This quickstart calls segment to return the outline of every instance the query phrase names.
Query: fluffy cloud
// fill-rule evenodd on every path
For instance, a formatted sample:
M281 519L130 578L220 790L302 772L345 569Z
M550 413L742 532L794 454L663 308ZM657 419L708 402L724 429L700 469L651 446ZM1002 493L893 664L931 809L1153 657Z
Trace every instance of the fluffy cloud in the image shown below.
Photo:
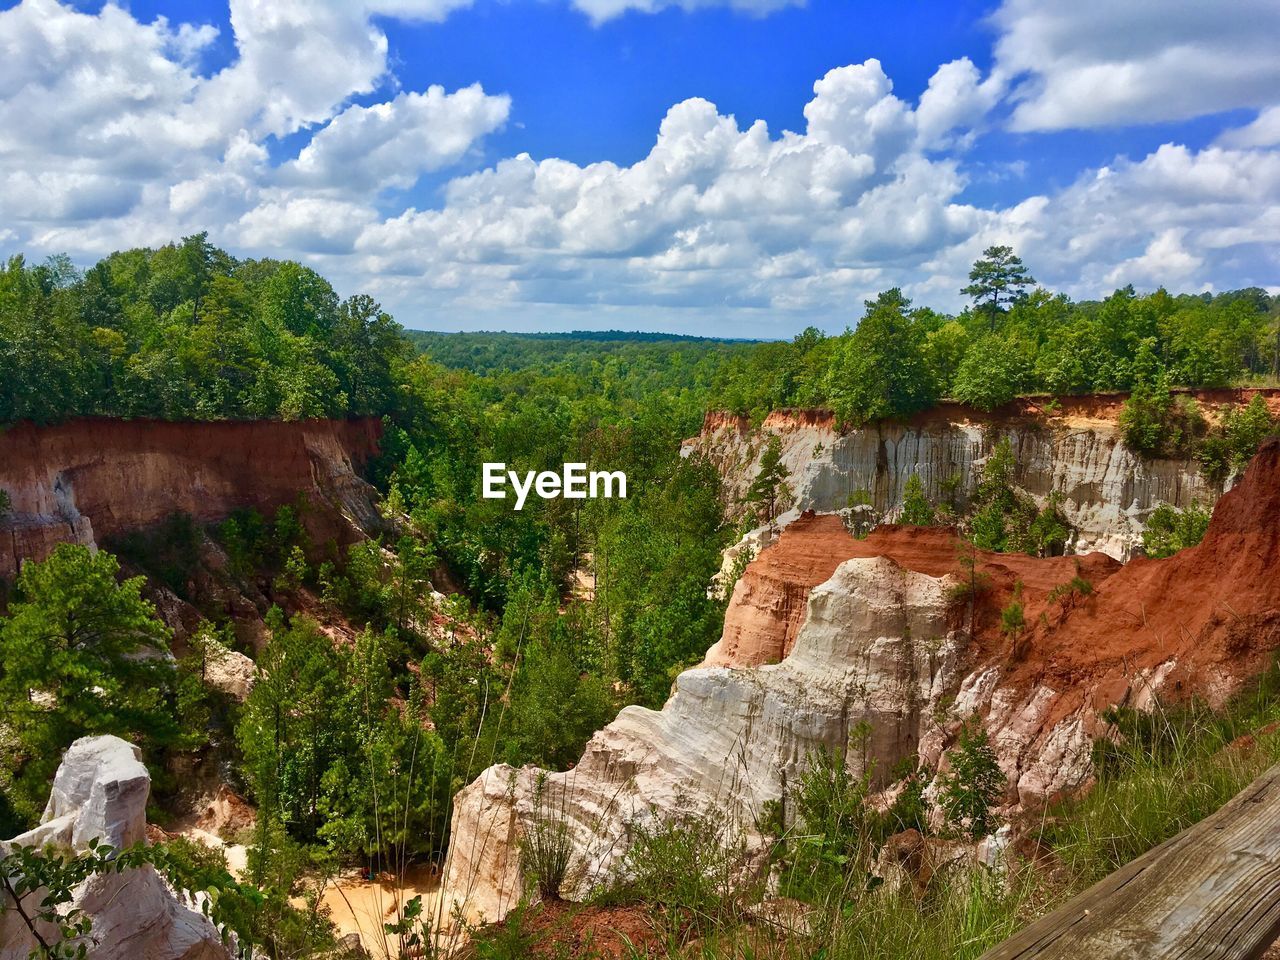
M1127 282L1150 289L1162 284L1180 290L1229 285L1273 285L1280 263L1274 243L1280 221L1280 153L1216 148L1197 151L1169 143L1139 161L1119 157L1113 164L1086 175L1056 197L1042 198L1037 213L1016 227L1007 224L1007 232L1016 234L1029 260L1039 263L1043 279L1079 296L1095 296Z
M1271 0L1234 0L1229 7L1202 0L1080 0L1070 3L1044 3L1039 0L1006 0L992 18L1000 33L995 52L1000 73L1020 80L1012 123L1017 130L1044 130L1177 120L1239 108L1260 108L1275 104L1280 94L1280 63L1274 38L1280 35L1280 5Z
M628 12L655 13L668 8L677 7L688 11L717 6L728 7L734 10L756 16L764 16L789 6L802 6L806 0L572 0L573 6L586 14L593 22L598 24Z
M373 92L387 70L387 37L370 19L379 15L438 21L457 8L469 5L471 0L230 0L230 17L238 55L235 61L199 88L195 111L220 123L226 133L245 126L255 133L284 135L312 123L327 120L348 96Z
M807 309L829 309L848 302L851 282L862 293L885 281L889 264L908 265L970 236L984 215L954 200L965 184L953 160L927 158L924 148L956 134L953 124L978 119L970 108L915 107L895 96L878 60L832 70L814 85L815 96L805 108L806 131L773 137L761 120L744 128L703 99L691 99L670 108L647 157L628 167L603 162L585 166L521 156L450 183L442 209L408 212L366 230L357 245L368 274L417 274L467 286L470 297L548 302ZM971 71L949 65L931 90L960 88L953 78Z
M151 243L208 226L229 242L284 243L290 250L335 250L373 215L354 208L360 195L413 184L419 176L457 161L506 120L510 98L487 95L477 84L450 94L436 86L366 107L348 104L351 96L373 92L387 77L387 39L370 17L384 15L436 20L470 0L230 0L230 14L237 54L230 64L208 77L198 70L198 59L217 35L214 27L172 23L161 17L146 25L110 2L96 14L83 13L53 0L28 0L0 13L0 123L7 132L0 150L0 182L7 216L31 248L62 247L87 256L128 243ZM277 169L270 164L264 140L321 124L299 157ZM328 196L340 185L344 197Z
M1219 139L1220 144L1231 147L1253 147L1280 146L1280 104L1262 111L1256 119L1246 126L1226 131Z
M422 173L437 170L457 162L483 137L505 124L510 108L509 96L488 96L477 83L448 95L441 86L432 86L424 93L402 93L393 100L368 107L352 105L316 134L295 160L286 165L281 176L287 182L349 190L376 190L388 187L409 188Z
M438 19L467 0L371 0L361 3L231 0L236 57L215 74L200 67L214 30L160 19L144 25L116 5L88 15L50 0L29 0L0 14L0 191L5 212L4 247L36 254L66 250L84 260L127 245L159 243L202 228L238 253L299 257L326 271L346 290L370 289L409 322L676 326L714 332L779 334L815 320L833 327L856 318L861 300L892 284L935 306L957 308L968 266L987 244L1015 244L1041 281L1078 296L1097 296L1122 283L1183 288L1275 283L1280 217L1280 124L1274 107L1202 151L1170 143L1144 157L1118 157L1060 190L983 207L968 199L967 186L1009 175L967 152L976 136L1005 117L1002 98L1013 95L1016 124L1049 126L1144 110L1134 91L1157 88L1144 35L1092 45L1073 8L1055 19L1012 0L1001 9L998 67L986 78L967 58L940 66L916 102L901 98L878 60L838 67L816 81L801 131L770 131L763 122L741 122L698 97L670 107L645 158L626 166L516 155L447 181L431 210L390 206L420 178L469 157L510 116L511 100L474 87L403 92L369 105L369 93L395 88L377 15ZM1073 106L1059 88L1077 45L1096 63L1134 63L1129 93ZM273 158L267 145L283 133L303 142L295 157ZM629 5L623 0L579 0L603 16ZM637 0L634 9L657 9L660 0Z

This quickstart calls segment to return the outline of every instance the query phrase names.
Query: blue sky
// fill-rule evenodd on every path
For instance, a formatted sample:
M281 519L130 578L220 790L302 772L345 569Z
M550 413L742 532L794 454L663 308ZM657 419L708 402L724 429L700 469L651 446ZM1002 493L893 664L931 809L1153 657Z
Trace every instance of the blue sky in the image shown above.
M941 309L957 310L967 265L987 243L1013 243L1043 283L1077 297L1101 296L1120 284L1200 291L1251 285L1280 288L1280 59L1274 55L1280 5L1244 0L1214 8L1194 0L1083 1L1055 6L1024 0L892 3L767 0L138 0L126 6L27 0L0 5L0 158L0 251L38 257L65 249L82 263L122 246L154 244L201 229L237 255L295 257L330 275L341 292L370 291L409 326L443 329L639 328L722 335L788 336L809 323L834 331L856 321L861 300L890 285Z

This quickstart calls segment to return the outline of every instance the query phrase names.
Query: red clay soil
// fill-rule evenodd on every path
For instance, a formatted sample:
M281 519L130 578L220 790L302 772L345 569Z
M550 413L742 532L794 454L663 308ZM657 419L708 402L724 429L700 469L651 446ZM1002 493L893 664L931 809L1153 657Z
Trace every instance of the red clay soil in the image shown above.
M1175 659L1176 667L1169 678L1175 688L1219 701L1240 679L1259 673L1280 643L1280 442L1272 441L1257 454L1241 482L1219 501L1203 543L1163 560L1137 559L1097 586L1095 596L1056 619L1037 625L1029 639L1029 656L1013 670L1018 680L1029 683L1049 681L1058 689L1078 687L1082 678L1105 679L1094 696L1104 698L1122 691L1125 675Z
M313 488L318 457L333 455L359 466L377 452L382 423L374 417L356 420L170 422L149 420L84 419L43 427L24 422L0 432L0 485L11 493L14 513L56 514L60 487L69 489L80 512L90 516L98 537L109 537L159 521L178 510L206 520L244 506L266 511L295 500L299 492Z
M522 956L563 960L622 960L626 958L667 956L667 940L659 918L652 916L649 908L644 905L595 906L556 901L535 904L522 914L515 913L502 923L482 928L463 952L465 960L485 955L479 945L501 938L509 944L512 938L518 940Z
M1272 652L1280 647L1280 440L1262 448L1237 486L1219 501L1203 543L1164 560L1137 559L1124 566L1099 553L1081 557L1037 558L1014 554L977 554L977 568L987 576L989 588L977 606L973 655L977 661L1003 662L1002 685L1025 689L1044 684L1061 693L1052 712L1057 718L1071 713L1088 698L1094 710L1123 701L1140 671L1175 661L1164 687L1165 693L1196 695L1217 703L1265 667ZM775 662L789 652L802 621L809 590L830 577L840 562L855 557L888 556L906 568L936 576L964 573L952 530L882 525L863 541L853 540L837 517L806 515L795 522L745 570L736 600L726 616L725 635L708 662L741 665ZM1019 583L1027 628L1016 649L1001 633L999 614ZM1050 601L1050 592L1078 576L1088 581L1092 593L1069 592Z
M963 575L958 537L950 528L880 525L861 541L852 537L836 515L807 512L783 530L777 542L764 550L746 569L727 613L722 641L707 655L707 664L743 666L777 662L790 653L803 622L809 590L830 578L840 564L851 558L889 557L906 568L934 576ZM1028 622L1047 609L1049 593L1078 574L1095 583L1120 570L1120 563L1098 552L1080 557L1036 558L1015 554L975 552L977 566L988 589L977 606L976 621L980 641L986 632L981 628L999 623L999 612L1021 582L1022 601ZM986 639L999 644L998 635Z
M22 558L42 559L59 541L87 541L89 533L77 518L88 518L97 542L160 523L174 513L186 513L201 523L221 519L237 509L252 508L264 512L349 482L358 468L377 452L382 428L378 418L352 420L172 422L148 420L82 419L48 427L22 422L0 432L0 486L12 500L9 516L0 521L0 577L12 577ZM348 537L349 525L330 522L329 510L302 517L317 543Z

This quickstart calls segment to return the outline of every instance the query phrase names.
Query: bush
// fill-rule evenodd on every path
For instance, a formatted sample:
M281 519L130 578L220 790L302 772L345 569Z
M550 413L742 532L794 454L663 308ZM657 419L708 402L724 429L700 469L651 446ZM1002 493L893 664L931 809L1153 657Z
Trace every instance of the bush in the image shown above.
M1007 341L1004 337L989 335L975 342L970 346L957 370L952 388L952 395L955 400L985 411L990 411L1012 400L1031 382L1031 365L1025 354L1020 343Z
M898 521L903 524L922 526L932 526L936 520L935 510L924 494L923 485L918 474L913 473L907 480L904 490L902 509Z
M1256 394L1243 410L1228 410L1224 412L1221 424L1205 438L1197 455L1209 479L1222 482L1231 474L1243 471L1264 441L1275 434L1280 422L1272 416L1262 394Z
M1145 457L1189 457L1206 431L1206 423L1193 399L1186 397L1175 398L1170 391L1167 378L1162 376L1153 383L1141 382L1135 385L1120 414L1119 423L1126 446L1137 455Z
M738 917L742 904L755 902L762 891L745 882L745 852L741 842L726 842L721 824L722 818L695 812L689 812L661 822L640 822L634 825L634 839L624 861L624 874L629 880L605 893L602 898L606 902L655 902L672 911L692 915L703 920Z
M1015 600L1001 610L1002 629L1005 634L1012 636L1017 636L1025 626L1024 606Z
M965 724L961 729L957 744L950 754L950 770L944 775L939 800L949 825L978 839L991 833L996 825L992 808L1001 798L1006 787L1006 779L998 764L987 734L980 722L975 719Z
M783 837L784 863L782 883L787 895L814 902L821 898L822 893L847 882L859 887L865 882L874 852L873 841L878 838L878 817L866 803L870 785L868 776L853 777L845 757L834 751L818 750L809 756L794 797L797 825Z
M1151 558L1166 558L1183 549L1200 543L1207 531L1211 518L1211 513L1194 503L1182 512L1167 504L1160 504L1148 519L1142 538L1144 554Z
M560 892L570 870L572 855L572 839L565 817L565 787L560 785L557 798L553 800L548 798L546 773L540 773L536 784L534 822L530 830L520 839L519 846L521 869L527 883L533 887L543 901L560 900Z

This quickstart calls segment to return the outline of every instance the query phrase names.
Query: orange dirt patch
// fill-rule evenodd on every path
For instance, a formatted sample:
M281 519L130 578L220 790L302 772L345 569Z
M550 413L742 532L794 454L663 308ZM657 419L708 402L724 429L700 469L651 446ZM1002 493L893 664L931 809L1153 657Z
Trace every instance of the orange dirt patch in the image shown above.
M338 878L325 887L320 899L330 911L339 936L359 932L363 945L376 957L386 955L386 948L393 939L385 932L384 923L398 921L403 904L415 897L422 896L425 917L431 916L439 886L439 872L434 867L423 865L408 868L403 877L383 873L373 881L358 875L346 875Z
M230 838L243 831L252 828L256 822L256 809L224 783L220 785L214 797L209 801L194 824L196 828L221 837Z
M463 952L465 960L485 955L478 945L500 938L515 938L519 943L523 956L561 960L621 960L625 958L666 956L667 939L661 921L646 905L604 906L586 906L559 901L535 904L522 914L514 914L503 923L482 928Z
M934 576L954 575L964 578L959 540L951 528L881 525L861 541L853 538L836 515L806 513L783 530L777 542L762 551L744 572L726 616L722 640L707 654L706 664L742 666L776 663L790 653L804 619L808 595L812 588L829 579L841 563L852 558L888 557L908 569ZM998 625L1000 609L1008 603L1019 583L1027 622L1049 609L1049 594L1078 574L1096 584L1120 570L1120 563L1100 553L1076 557L1037 558L1015 554L994 554L977 551L974 558L990 589L982 597L975 615L975 627Z

